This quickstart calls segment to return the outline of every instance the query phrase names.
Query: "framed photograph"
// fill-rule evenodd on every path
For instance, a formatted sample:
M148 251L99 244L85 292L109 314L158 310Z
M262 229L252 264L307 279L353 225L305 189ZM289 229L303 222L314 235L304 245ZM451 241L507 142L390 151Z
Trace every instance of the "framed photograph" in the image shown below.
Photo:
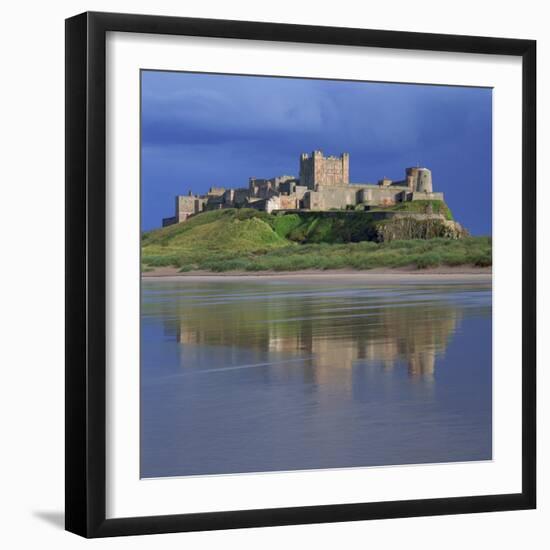
M96 537L528 509L535 508L535 149L535 41L528 40L87 12L66 20L66 529L86 537Z

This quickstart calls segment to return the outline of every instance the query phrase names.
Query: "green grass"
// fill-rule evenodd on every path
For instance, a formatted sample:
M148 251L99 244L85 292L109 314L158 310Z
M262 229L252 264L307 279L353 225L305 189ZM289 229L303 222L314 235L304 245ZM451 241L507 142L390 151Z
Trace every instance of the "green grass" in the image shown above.
M206 270L215 272L234 271L294 271L308 269L369 269L380 267L414 266L424 268L441 265L453 266L466 264L487 266L492 264L492 243L489 237L470 237L459 239L415 239L378 243L367 240L372 221L367 212L331 213L327 215L309 212L272 215L250 209L229 209L202 213L184 223L145 233L142 238L142 267L144 271L159 266L177 266L181 271Z
M372 217L368 212L340 211L332 211L330 212L304 212L274 216L276 230L288 240L299 243L334 243L357 242L367 240L371 229Z
M429 204L431 204L432 210L434 214L442 214L447 220L452 221L454 220L452 213L446 203L440 200L416 200L409 202L404 202L388 208L388 210L397 211L401 211L417 213L425 213Z
M274 232L269 214L252 210L230 209L203 213L192 218L186 222L146 233L142 236L142 263L151 266L159 266L176 265L181 267L202 264L215 257L222 260L234 258L236 254L246 254L251 252L258 254L271 249L289 246L289 241Z
M299 214L286 214L282 215L277 215L273 216L273 220L271 222L273 228L277 234L284 238L287 238L289 234L297 228L302 224L302 220Z

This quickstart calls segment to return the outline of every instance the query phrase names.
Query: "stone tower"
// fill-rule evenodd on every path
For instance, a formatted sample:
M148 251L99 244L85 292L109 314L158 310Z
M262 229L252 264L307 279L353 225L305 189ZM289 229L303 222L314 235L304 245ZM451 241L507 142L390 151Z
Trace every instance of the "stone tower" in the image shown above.
M305 186L309 189L314 190L325 187L346 185L349 184L349 153L342 153L339 157L333 156L324 157L322 151L313 151L310 156L306 153L302 153L300 160L300 185Z
M418 192L431 193L433 192L432 179L432 175L430 170L426 168L413 167L406 169L406 177L407 185L411 192Z
M419 168L418 173L417 192L433 193L431 170L425 168Z

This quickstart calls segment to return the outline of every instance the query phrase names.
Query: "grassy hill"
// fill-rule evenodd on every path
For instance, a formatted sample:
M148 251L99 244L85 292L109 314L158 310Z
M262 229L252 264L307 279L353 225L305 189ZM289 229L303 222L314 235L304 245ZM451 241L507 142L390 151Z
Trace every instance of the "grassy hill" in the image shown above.
M482 237L471 237L459 239L440 238L399 240L379 243L370 240L377 227L370 212L305 212L269 214L251 209L228 209L202 213L192 217L187 222L144 233L142 237L142 265L144 270L157 266L175 265L183 271L198 270L224 271L235 270L246 271L320 269L394 267L413 265L420 267L469 264L491 265L491 239ZM431 235L437 235L438 221ZM432 211L437 212L441 205L436 205Z
M279 247L288 246L288 241L273 230L272 226L268 222L270 215L250 209L237 210L229 209L206 212L190 218L187 222L144 233L142 237L142 248L149 255L160 254L164 256L172 254L177 255L185 254L191 257L202 256L204 252L212 253L230 251L248 252Z

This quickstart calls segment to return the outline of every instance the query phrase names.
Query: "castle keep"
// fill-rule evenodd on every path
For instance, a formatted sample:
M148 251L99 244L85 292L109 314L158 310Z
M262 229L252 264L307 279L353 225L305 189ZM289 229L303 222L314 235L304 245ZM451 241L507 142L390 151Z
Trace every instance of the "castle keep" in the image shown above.
M232 188L212 187L206 195L195 195L190 191L187 196L176 196L174 216L163 219L163 226L184 222L188 217L206 210L226 208L254 208L268 212L296 210L325 211L343 209L369 210L374 208L394 205L401 202L420 200L444 200L443 193L433 192L431 171L426 168L416 167L406 168L404 180L394 181L384 178L375 183L349 183L349 153L325 157L321 151L314 151L310 154L304 153L300 155L299 177L284 175L268 179L250 177L247 187Z
M338 157L330 156L325 158L321 151L314 151L310 156L306 153L302 153L300 160L300 180L301 184L311 190L333 186L344 185L349 184L349 154L344 153Z

